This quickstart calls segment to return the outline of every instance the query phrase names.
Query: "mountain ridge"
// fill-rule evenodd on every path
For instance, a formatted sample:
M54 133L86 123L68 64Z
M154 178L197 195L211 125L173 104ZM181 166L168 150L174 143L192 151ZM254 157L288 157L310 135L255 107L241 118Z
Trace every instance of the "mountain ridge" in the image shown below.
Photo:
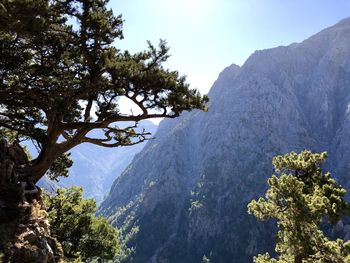
M114 183L110 193L101 206L100 213L109 216L113 224L126 231L138 226L139 231L129 245L136 246L136 252L130 262L200 262L204 255L214 262L250 262L253 255L273 249L273 224L261 224L247 214L246 204L252 199L262 195L267 187L266 180L273 173L271 161L274 155L307 149L315 151L329 151L331 157L327 166L346 188L350 189L345 174L350 175L350 74L350 20L346 19L297 44L254 52L241 67L232 65L224 69L208 94L211 99L208 113L197 111L185 114L176 120L162 121L156 135L157 140L149 142L129 167Z

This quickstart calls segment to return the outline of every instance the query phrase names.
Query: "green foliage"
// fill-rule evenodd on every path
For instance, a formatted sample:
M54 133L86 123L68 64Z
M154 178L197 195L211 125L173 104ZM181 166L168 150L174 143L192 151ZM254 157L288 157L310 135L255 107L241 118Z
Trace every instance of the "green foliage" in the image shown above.
M115 16L111 10L107 8L108 0L2 0L0 7L0 129L4 128L15 133L17 138L33 140L40 150L39 155L26 170L33 181L37 181L50 169L56 175L66 175L66 170L69 164L64 154L79 144L85 142L105 147L116 147L136 144L148 139L150 134L137 128L138 122L145 119L157 117L175 118L185 110L199 109L206 110L208 96L201 96L197 90L189 88L184 77L177 72L164 69L163 64L169 57L166 41L161 41L157 47L149 43L147 50L134 54L127 51L121 52L115 45L115 41L123 38L123 20L121 16ZM121 98L135 105L138 109L126 114L119 111ZM132 126L125 128L118 127L117 122L135 122ZM88 136L89 132L99 129L101 136L94 138Z
M121 229L118 230L125 233L121 234L120 246L121 248L118 252L117 256L116 256L114 261L117 262L127 262L132 259L132 257L136 251L136 247L132 246L130 248L130 243L136 244L134 239L139 231L139 227L135 226L127 230L125 228L123 232L123 225Z
M268 181L269 186L265 198L261 198L251 201L248 206L248 212L254 215L260 220L276 219L279 229L276 244L276 251L279 255L277 259L270 258L268 254L258 256L253 258L255 263L276 262L296 263L317 262L321 263L332 262L350 262L349 251L350 242L345 242L339 239L334 241L327 238L320 228L321 223L326 224L337 222L347 209L347 205L344 200L345 190L332 178L330 173L324 173L320 165L328 158L326 153L315 154L308 151L304 151L299 154L292 152L283 156L278 156L273 159L273 164L275 168L275 173Z
M8 142L12 143L12 142L16 141L16 139L17 133L14 131L12 131L8 129L1 127L0 128L0 138L5 138L9 141Z
M66 154L64 154L57 158L51 165L48 171L48 175L51 180L58 181L58 177L68 177L69 168L73 165L73 161L68 157L70 157L70 153Z
M118 252L120 248L117 230L109 224L105 218L95 216L96 208L96 202L92 199L83 199L83 188L73 187L71 188L64 188L58 189L55 195L51 196L46 192L44 196L44 201L48 211L52 235L55 236L62 245L65 257L69 260L76 260L80 258L85 262L87 260L104 260L113 259Z

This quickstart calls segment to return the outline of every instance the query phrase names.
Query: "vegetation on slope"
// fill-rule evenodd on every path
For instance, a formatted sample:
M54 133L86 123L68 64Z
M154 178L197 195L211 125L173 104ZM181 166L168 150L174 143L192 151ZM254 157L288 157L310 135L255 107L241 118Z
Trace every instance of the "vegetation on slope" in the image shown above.
M346 191L334 180L329 172L324 173L321 167L327 157L326 153L315 154L308 151L304 151L299 154L292 152L283 156L278 156L273 159L273 163L275 170L275 174L268 180L269 188L266 193L265 198L260 198L249 203L248 208L249 213L253 214L259 219L264 220L273 219L277 220L278 230L275 249L278 255L277 258L271 258L269 254L254 256L254 263L282 262L289 263L303 263L350 262L350 241L346 241L340 239L332 240L325 235L320 226L335 223L348 211L348 205L344 199Z
M67 170L72 164L67 152L83 142L110 148L138 144L150 138L148 132L138 127L138 121L156 117L176 118L185 110L200 109L205 110L208 97L200 95L198 91L189 87L185 78L177 72L164 69L163 64L169 57L166 41L160 41L158 48L150 43L147 50L133 54L127 51L122 52L114 46L115 41L123 38L123 20L121 16L115 16L107 6L109 0L73 0L69 1L51 0L3 0L0 4L0 134L13 133L17 144L25 139L34 142L38 150L38 156L31 160L25 159L20 163L10 156L3 162L11 162L11 173L5 174L4 169L0 169L0 178L12 177L5 183L0 185L0 196L1 210L19 206L23 200L19 198L9 199L6 194L12 185L24 194L23 199L27 199L29 206L33 204L32 200L40 199L39 189L34 185L47 173L54 179L60 176L67 176ZM134 105L137 109L128 113L121 113L120 108L121 97ZM13 244L5 253L13 258L23 253ZM15 236L0 238L0 251L4 247L3 240L15 240ZM0 155L6 155L6 151L18 146L4 147ZM101 132L101 137L95 137L90 133L97 130ZM128 127L120 127L120 122L132 122ZM31 258L22 257L24 262L32 262ZM34 253L28 250L27 257ZM34 191L36 196L29 196ZM1 223L0 228L6 225Z
M105 217L97 217L93 214L96 212L96 202L92 199L83 199L83 188L75 187L70 188L59 188L53 196L48 193L44 193L44 201L48 214L49 221L51 226L51 233L61 244L63 249L65 260L70 261L80 259L84 262L94 260L111 260L116 256L120 249L117 229L110 225Z

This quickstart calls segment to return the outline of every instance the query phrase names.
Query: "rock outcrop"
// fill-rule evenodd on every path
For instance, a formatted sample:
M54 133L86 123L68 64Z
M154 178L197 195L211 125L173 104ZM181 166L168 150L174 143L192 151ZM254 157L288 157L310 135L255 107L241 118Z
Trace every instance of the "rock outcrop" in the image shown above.
M350 189L350 91L350 19L345 19L336 25L325 30L300 43L255 52L241 68L233 64L222 72L209 93L211 100L207 114L197 111L185 114L177 120L162 121L156 135L157 140L149 142L128 168L114 183L108 197L101 206L100 213L109 216L113 223L127 232L134 228L136 234L129 244L135 247L136 252L128 262L201 262L204 255L213 262L252 262L252 256L262 252L273 250L273 225L259 222L247 214L247 203L265 192L267 187L266 180L273 173L271 161L274 155L306 149L317 151L329 151L328 167L345 188Z
M26 164L28 160L26 155L22 148L17 144L8 144L5 139L1 139L0 142L0 237L0 258L1 262L24 263L55 263L60 262L63 254L60 245L55 239L51 237L47 214L43 208L43 204L40 195L40 189L34 185L20 179L20 175L21 166Z

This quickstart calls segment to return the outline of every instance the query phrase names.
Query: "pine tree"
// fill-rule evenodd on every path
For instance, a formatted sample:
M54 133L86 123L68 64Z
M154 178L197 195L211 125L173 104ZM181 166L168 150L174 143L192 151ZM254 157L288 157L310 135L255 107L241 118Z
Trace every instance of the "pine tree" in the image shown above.
M123 52L113 45L114 41L123 38L121 16L116 16L106 7L108 0L71 0L67 1L29 0L5 0L1 2L0 15L0 128L16 132L18 140L29 139L34 141L40 150L39 156L23 169L25 176L36 182L47 172L50 167L69 150L81 143L89 143L104 147L114 147L132 145L143 141L149 137L148 132L135 129L138 121L156 117L176 118L183 110L205 109L208 98L200 96L197 90L190 89L184 78L175 71L165 70L162 65L169 56L165 40L160 42L158 49L148 42L148 50L134 54ZM125 98L138 108L138 112L121 113L119 107L120 98ZM101 130L104 134L103 138L91 138L88 133L97 129ZM135 123L126 128L117 127L120 121Z
M277 219L278 231L275 251L279 254L277 259L270 258L270 254L260 255L254 258L255 263L275 262L296 263L317 262L321 263L332 262L350 262L350 242L345 242L339 239L335 240L330 240L320 228L320 224L332 224L337 222L347 209L347 205L344 199L345 191L331 176L330 172L324 173L321 167L327 157L326 153L315 154L308 151L304 151L299 154L292 152L283 156L278 156L273 159L273 164L275 168L275 173L268 181L269 186L265 198L261 198L251 201L248 206L248 212L254 215L260 220Z
M27 231L25 226L17 230L11 222L17 222L17 226L24 226L29 222L22 222L25 217L20 214L30 215L30 209L21 208L15 214L7 212L19 208L21 203L40 199L36 184L47 172L54 180L58 176L67 176L67 169L73 164L66 153L81 143L88 143L103 147L114 147L134 145L151 138L148 132L138 128L138 122L145 119L161 117L170 118L178 117L183 111L197 109L206 110L208 96L201 96L197 90L189 88L184 77L177 72L164 69L163 64L169 57L167 43L161 40L158 47L148 43L147 50L134 54L127 51L121 52L116 45L123 37L122 27L123 21L122 16L116 16L107 8L108 0L1 0L0 8L0 139L10 134L13 142L11 146L4 140L0 140L0 233L16 232ZM24 158L19 142L30 139L38 148L38 156L31 160ZM120 103L123 99L128 101L138 109L127 113L120 111ZM15 248L14 242L6 243L12 237L0 238L0 251L12 246L12 252L5 255L11 255ZM35 241L31 249L45 243ZM129 122L128 128L117 124L121 122ZM102 136L92 136L97 129ZM35 262L28 258L26 262Z
M73 187L71 188L61 188L57 189L55 194L45 193L44 198L44 202L47 209L52 235L62 244L64 255L66 260L71 260L80 259L84 262L94 259L103 260L112 260L118 252L120 246L117 229L110 225L105 217L98 217L94 215L97 209L96 202L92 199L83 199L83 189L79 187Z

